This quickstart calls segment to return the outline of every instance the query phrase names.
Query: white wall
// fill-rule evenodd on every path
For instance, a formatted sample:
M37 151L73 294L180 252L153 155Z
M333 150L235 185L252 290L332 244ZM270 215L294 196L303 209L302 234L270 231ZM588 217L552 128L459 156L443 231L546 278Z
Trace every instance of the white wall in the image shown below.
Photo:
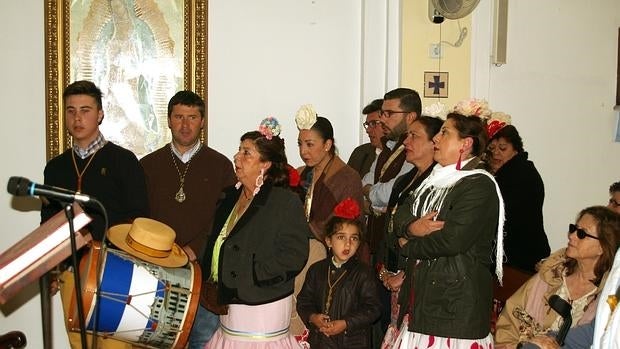
M276 0L259 1L230 0L226 1L209 1L209 106L209 145L230 157L237 151L239 137L246 131L253 130L264 117L275 116L282 124L289 162L297 166L302 164L297 151L297 131L294 121L295 112L303 104L313 104L319 115L326 117L332 122L338 151L346 162L351 151L365 138L361 128L361 108L374 99L382 97L386 90L398 86L398 40L399 2L394 0L298 1Z
M44 27L42 2L33 0L21 2L3 2L0 6L0 45L2 49L2 57L0 61L0 74L3 82L0 86L0 113L5 123L0 129L0 141L3 164L0 168L0 182L4 186L10 176L23 176L35 181L43 181L42 169L45 164L45 146ZM24 290L10 302L0 308L0 335L12 330L21 330L26 334L28 341L28 348L43 348L40 315L40 301L38 295L38 284ZM0 193L0 217L1 227L0 252L4 251L38 226L39 214L36 199L13 199L4 189ZM55 348L67 348L65 336L58 330L62 323L62 312L56 296L54 319L56 329Z
M358 119L360 71L360 3L355 1L342 1L329 3L325 1L249 1L209 1L209 144L230 157L237 151L239 138L245 131L254 130L265 116L275 116L282 123L289 161L298 165L300 161L296 151L297 130L294 123L294 115L301 104L313 104L318 113L332 121L336 135L336 143L342 152L348 154L358 134L357 128L349 128L345 126Z
M482 0L475 12L472 48L472 96L488 99L492 108L512 115L513 124L519 129L530 157L535 163L545 183L546 195L544 210L545 227L553 250L566 245L567 224L573 222L578 211L590 205L607 204L609 184L620 179L620 143L614 143L613 138L618 112L613 112L617 69L618 31L620 24L620 0L602 0L592 3L575 0L510 0L508 15L508 47L507 64L497 68L489 63L492 0Z

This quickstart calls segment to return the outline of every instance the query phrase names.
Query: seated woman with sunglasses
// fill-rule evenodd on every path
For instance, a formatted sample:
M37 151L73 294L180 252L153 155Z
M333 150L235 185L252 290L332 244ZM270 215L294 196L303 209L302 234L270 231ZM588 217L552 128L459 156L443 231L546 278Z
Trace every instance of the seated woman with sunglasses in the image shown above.
M514 348L520 342L549 331L557 331L562 324L562 318L546 303L550 296L556 294L571 304L572 326L589 323L594 317L597 303L620 242L620 215L604 206L587 207L579 213L575 224L569 224L567 247L556 252L541 262L538 273L529 280L509 298L497 322L495 337L495 348Z

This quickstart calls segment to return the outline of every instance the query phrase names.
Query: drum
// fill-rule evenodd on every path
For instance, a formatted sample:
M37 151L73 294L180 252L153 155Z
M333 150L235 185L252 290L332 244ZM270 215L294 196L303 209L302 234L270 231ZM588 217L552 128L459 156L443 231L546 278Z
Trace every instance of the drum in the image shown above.
M166 268L141 260L122 251L106 247L102 248L100 243L95 242L80 263L80 270L85 325L88 332L94 332L95 314L98 314L97 334L151 348L183 348L187 342L199 302L200 294L201 274L199 265L194 261L181 268ZM81 331L78 321L75 291L72 296L68 320L68 328L74 331ZM97 272L101 273L99 299L96 293Z

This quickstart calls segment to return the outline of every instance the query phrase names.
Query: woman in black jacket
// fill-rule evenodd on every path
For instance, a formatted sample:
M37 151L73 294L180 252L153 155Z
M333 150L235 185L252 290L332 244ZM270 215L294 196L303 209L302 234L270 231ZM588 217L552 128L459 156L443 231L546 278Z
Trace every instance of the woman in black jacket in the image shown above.
M544 183L532 161L528 160L528 153L524 151L522 140L516 128L512 125L506 125L498 130L490 132L491 139L488 148L489 165L499 186L505 203L506 220L505 227L505 252L507 257L506 264L525 271L536 272L535 267L538 262L550 254L550 248L543 224Z
M299 345L289 330L293 294L294 278L303 267L308 256L308 237L310 233L300 200L289 188L289 175L283 140L279 136L280 127L275 119L264 119L258 131L248 132L242 136L238 152L234 157L235 172L239 181L236 186L224 191L216 212L213 230L207 244L207 249L202 260L203 279L207 281L202 285L206 292L202 293L201 302L207 309L220 314L220 326L205 348L299 348Z
M413 307L407 333L402 333L395 346L399 348L487 348L493 346L493 338L490 332L490 323L492 292L492 278L490 267L492 260L500 261L495 272L501 281L502 269L503 208L500 191L493 178L487 171L476 169L480 163L479 156L485 151L487 138L482 120L475 113L472 117L450 112L439 133L434 138L434 159L437 163L430 174L415 191L409 219L401 217L396 221L403 222L397 229L404 235L399 241L403 252L411 260L418 260L414 268L407 270L406 278L413 278Z

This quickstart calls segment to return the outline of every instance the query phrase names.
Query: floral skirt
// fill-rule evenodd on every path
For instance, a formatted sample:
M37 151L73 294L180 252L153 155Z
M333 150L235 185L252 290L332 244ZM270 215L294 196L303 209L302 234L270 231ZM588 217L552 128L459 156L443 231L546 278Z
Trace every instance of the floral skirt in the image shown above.
M292 295L283 299L271 303L260 305L253 305L231 304L228 308L228 315L220 315L220 326L205 348L242 349L297 349L301 348L294 336L289 331L292 302Z
M386 349L399 348L402 341L403 335L407 333L407 331L409 320L409 314L406 314L399 329L395 323L390 324L387 329L381 345L381 349Z
M485 338L470 340L472 339L447 338L436 336L423 334L407 331L402 331L400 338L400 345L397 347L402 349L409 348L443 349L493 349L494 345L493 336L489 333Z

